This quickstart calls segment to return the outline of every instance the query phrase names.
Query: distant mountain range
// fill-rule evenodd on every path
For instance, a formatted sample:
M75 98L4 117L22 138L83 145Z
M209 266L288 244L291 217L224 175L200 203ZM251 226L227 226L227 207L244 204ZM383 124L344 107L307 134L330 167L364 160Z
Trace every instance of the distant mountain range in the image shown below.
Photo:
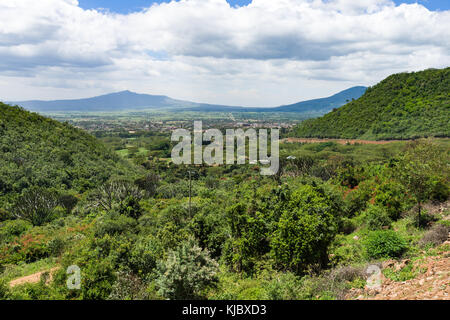
M112 112L141 110L164 109L168 111L187 111L210 112L284 112L307 113L325 114L335 108L342 106L353 99L357 99L364 94L367 88L358 86L340 92L330 97L300 102L295 104L282 106L271 108L258 108L218 105L198 103L173 99L169 97L158 95L140 94L129 91L118 92L85 99L44 101L39 100L8 102L10 104L15 104L31 111L46 113L57 112Z

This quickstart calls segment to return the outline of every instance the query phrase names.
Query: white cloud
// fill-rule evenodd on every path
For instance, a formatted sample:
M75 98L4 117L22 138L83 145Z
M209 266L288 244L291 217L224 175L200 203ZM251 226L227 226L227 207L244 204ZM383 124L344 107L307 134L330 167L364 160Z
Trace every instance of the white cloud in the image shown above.
M448 66L450 61L450 11L433 12L418 4L395 6L390 0L254 0L249 6L233 8L224 0L184 0L152 6L143 12L121 15L81 9L74 0L1 0L0 5L0 83L0 97L6 100L37 98L56 98L84 96L125 89L158 94L166 94L176 98L215 103L242 105L277 105L325 95L352 85L371 85L393 72L419 70L423 68Z

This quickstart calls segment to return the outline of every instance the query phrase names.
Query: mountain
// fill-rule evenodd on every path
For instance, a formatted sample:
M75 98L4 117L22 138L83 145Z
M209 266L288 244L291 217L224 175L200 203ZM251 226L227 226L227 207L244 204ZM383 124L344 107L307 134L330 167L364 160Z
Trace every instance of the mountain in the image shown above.
M0 103L0 208L4 208L25 190L36 186L61 190L72 190L78 193L100 185L113 175L133 176L135 169L112 151L86 132L75 128L66 123L61 123L31 112L26 111L19 107L15 107Z
M295 104L273 108L250 108L198 103L187 101L173 99L166 96L156 95L140 94L129 91L123 91L85 99L71 100L42 101L38 100L13 102L10 104L17 104L31 111L42 112L105 112L157 109L163 108L170 111L223 112L294 112L324 114L336 107L342 106L349 100L358 98L363 94L366 89L365 87L355 87L346 90L327 98L313 100L301 102Z
M42 112L60 112L64 111L75 112L117 111L136 110L173 107L185 105L190 106L198 105L190 102L175 100L168 97L167 96L140 94L129 91L123 91L121 92L113 93L90 98L73 100L65 100L43 101L37 100L13 102L13 103L21 106L31 111Z
M282 112L305 113L311 113L324 114L330 111L334 108L340 107L353 99L357 99L363 95L367 88L362 86L356 86L340 92L327 98L323 98L299 102L294 104L270 108L229 107L205 106L189 108L190 111L211 112Z
M418 72L393 74L373 87L367 89L366 93L360 98L345 105L320 118L305 121L296 129L296 135L300 137L343 138L384 139L406 139L431 136L440 137L450 137L450 68L443 69L430 69Z

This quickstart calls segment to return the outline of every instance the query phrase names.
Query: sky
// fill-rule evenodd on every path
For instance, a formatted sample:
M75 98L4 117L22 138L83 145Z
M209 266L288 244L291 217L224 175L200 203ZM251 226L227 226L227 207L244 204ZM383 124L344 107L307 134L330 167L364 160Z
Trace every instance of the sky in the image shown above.
M163 2L170 2L170 0L79 0L80 7L87 9L96 9L100 8L109 10L113 12L124 14L140 11L150 6L155 3L159 4ZM412 0L404 1L398 0L393 1L398 5L404 3L408 4L415 3L419 3L431 10L450 10L450 0ZM232 6L246 6L253 1L250 0L226 0ZM358 1L360 0L353 0Z
M276 106L330 95L356 85L373 85L393 73L450 66L450 0L408 1L372 0L190 0L168 1L132 0L0 0L0 101L14 101L36 99L50 100L88 97L123 90L152 94L163 94L173 98L207 103L249 106Z

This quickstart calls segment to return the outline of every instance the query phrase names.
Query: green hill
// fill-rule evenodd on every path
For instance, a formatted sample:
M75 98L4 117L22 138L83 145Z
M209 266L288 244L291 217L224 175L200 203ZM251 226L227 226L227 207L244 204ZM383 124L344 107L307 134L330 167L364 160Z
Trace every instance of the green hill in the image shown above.
M28 112L19 107L15 107L0 103L0 207L6 208L23 191L32 187L53 188L59 191L66 191L81 192L97 186L105 181L112 175L124 175L132 173L128 164L90 135L65 123L61 123L44 117L37 114Z
M419 72L394 74L373 87L368 88L365 94L357 100L351 102L342 107L331 112L320 118L306 121L299 125L296 130L296 135L300 137L339 138L384 139L406 139L431 136L440 137L450 137L450 68L445 69L431 69Z

